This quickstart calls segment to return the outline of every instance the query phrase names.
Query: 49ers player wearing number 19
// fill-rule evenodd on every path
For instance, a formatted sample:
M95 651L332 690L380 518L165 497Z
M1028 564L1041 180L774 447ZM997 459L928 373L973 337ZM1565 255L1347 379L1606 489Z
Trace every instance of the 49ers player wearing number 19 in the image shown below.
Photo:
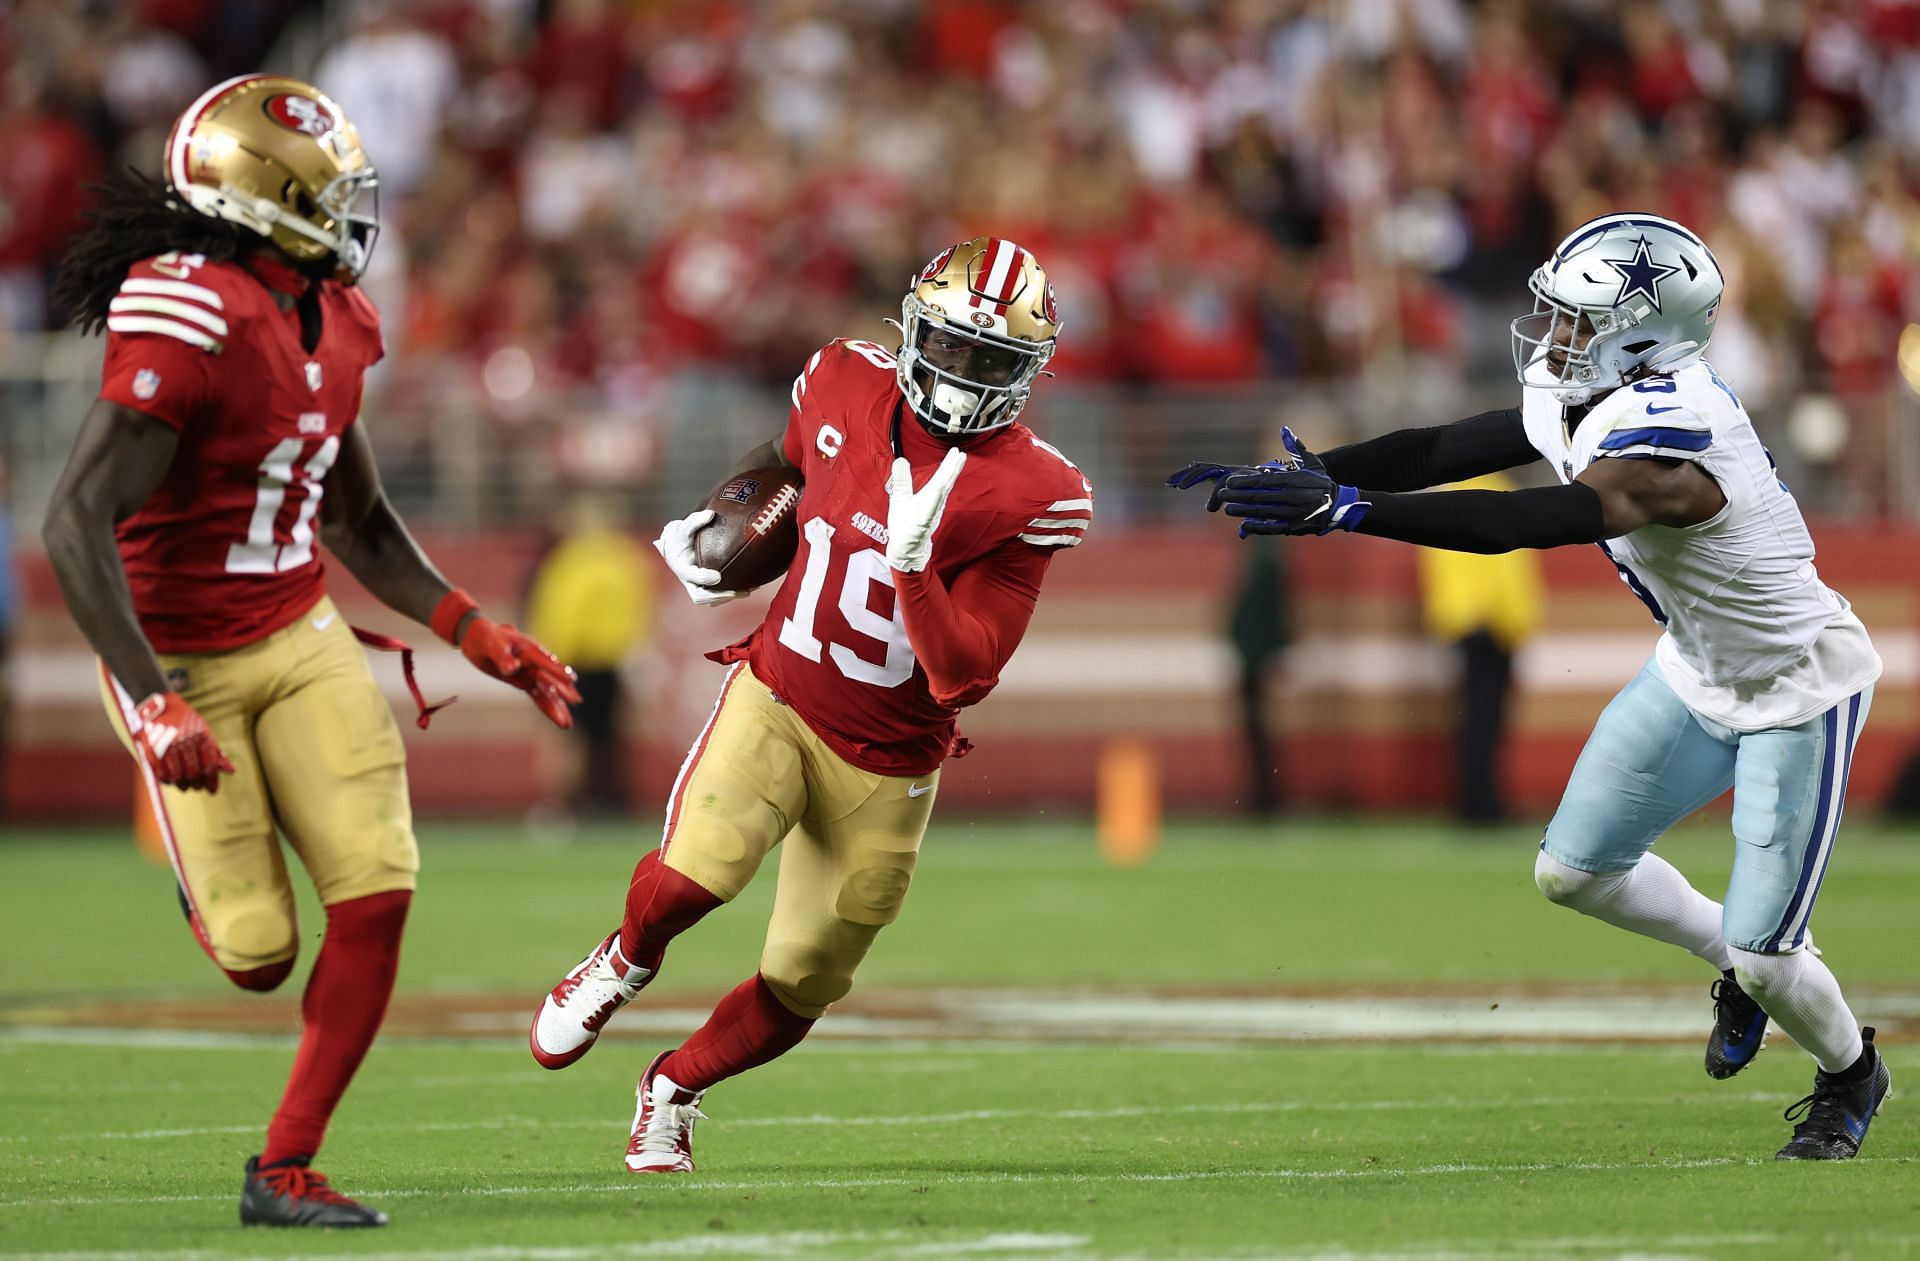
M129 175L114 183L65 259L55 296L83 328L108 332L103 384L53 494L43 536L71 612L100 658L106 709L142 770L172 863L180 904L201 947L241 989L271 991L292 972L299 935L276 826L306 867L326 910L327 928L302 1004L303 1034L286 1092L242 1185L241 1222L292 1226L383 1226L386 1216L337 1192L311 1166L332 1112L375 1036L386 1009L418 865L399 730L354 636L325 592L319 542L375 596L456 644L479 670L525 691L556 725L570 726L571 672L526 635L488 620L421 553L385 496L359 412L364 372L383 354L377 313L356 287L378 224L365 210L376 175L341 109L308 83L255 75L212 87L177 121L167 144L165 185Z
M775 845L782 845L776 899L757 972L731 991L687 1042L654 1058L642 1074L625 1167L638 1174L692 1171L692 1132L703 1094L716 1083L785 1053L844 994L877 934L900 913L935 799L942 761L966 749L955 730L958 711L987 697L1024 633L1053 555L1080 542L1091 519L1092 489L1075 466L1016 420L1054 349L1058 320L1050 284L1031 254L1008 240L980 237L942 252L915 278L903 304L903 343L897 354L865 341L836 340L813 356L795 382L785 435L745 456L741 469L788 465L802 474L799 551L761 625L743 641L710 656L729 666L712 717L689 753L672 792L662 842L634 870L622 922L550 991L529 1033L534 1058L555 1069L584 1056L611 1015L658 975L668 942L745 887ZM690 540L712 517L704 510L668 524L656 544L697 604L712 604L736 594L716 590L721 574L698 565Z

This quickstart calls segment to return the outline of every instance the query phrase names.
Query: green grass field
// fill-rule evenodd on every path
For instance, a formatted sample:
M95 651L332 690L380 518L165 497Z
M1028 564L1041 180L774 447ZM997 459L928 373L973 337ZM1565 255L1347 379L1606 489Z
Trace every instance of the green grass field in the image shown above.
M1104 868L1084 825L937 823L902 921L883 936L852 1000L794 1054L711 1092L690 1178L633 1180L620 1168L635 1072L753 967L771 886L758 887L678 943L663 978L585 1061L558 1075L533 1066L522 1033L534 1000L613 922L632 860L654 835L646 825L595 832L567 849L536 849L514 829L431 824L393 1023L339 1113L322 1164L345 1189L392 1212L393 1228L355 1235L244 1232L233 1224L239 1177L287 1071L300 975L268 999L234 993L191 944L166 875L110 835L56 833L0 839L0 1256L161 1258L370 1254L414 1261L651 1257L968 1258L1271 1257L1899 1257L1920 1251L1920 1131L1896 1097L1852 1165L1775 1165L1783 1108L1809 1087L1811 1063L1779 1034L1753 1068L1732 1082L1710 1082L1698 1061L1710 1013L1700 964L1546 904L1531 886L1532 829L1474 835L1416 823L1180 824L1146 867ZM1880 1021L1897 1094L1919 1079L1920 845L1909 835L1850 824L1823 894L1815 935L1867 1021ZM1724 883L1731 848L1717 824L1695 824L1662 850L1708 890Z

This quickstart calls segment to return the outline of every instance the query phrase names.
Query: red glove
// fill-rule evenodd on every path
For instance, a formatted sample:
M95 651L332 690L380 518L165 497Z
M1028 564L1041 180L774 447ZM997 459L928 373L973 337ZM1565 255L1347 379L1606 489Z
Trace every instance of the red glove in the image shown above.
M203 789L211 794L218 791L220 773L232 773L236 769L220 749L203 717L178 693L152 693L135 708L141 724L132 734L137 748L160 782L186 790Z
M432 628L443 638L457 643L463 653L480 671L528 693L541 711L558 727L570 730L572 722L569 706L580 702L573 672L531 637L510 625L496 623L478 614L475 602L464 592L456 589L443 598L432 619ZM465 629L456 642L455 636L465 619Z

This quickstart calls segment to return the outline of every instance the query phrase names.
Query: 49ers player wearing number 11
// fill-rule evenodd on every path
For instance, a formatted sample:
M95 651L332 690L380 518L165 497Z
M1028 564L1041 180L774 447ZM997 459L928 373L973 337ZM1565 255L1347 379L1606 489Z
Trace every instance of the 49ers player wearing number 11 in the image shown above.
M212 87L176 123L166 147L166 184L128 175L113 183L64 260L55 296L82 327L108 333L103 383L53 494L43 536L71 613L102 661L102 694L114 725L140 765L171 860L180 905L199 944L238 987L273 990L291 974L299 942L294 896L276 833L283 833L315 884L328 924L302 1004L302 1043L260 1156L248 1162L239 1206L242 1223L325 1227L385 1225L386 1216L339 1193L311 1165L332 1113L383 1021L418 866L400 733L354 635L326 594L319 543L379 599L456 644L477 668L528 693L548 719L568 727L572 673L526 635L488 620L421 553L385 496L359 411L364 373L384 352L375 308L355 286L379 225L367 209L376 175L341 109L308 83L251 75Z
M563 1068L586 1054L608 1019L658 975L668 942L743 889L775 846L782 845L776 898L758 971L723 998L704 1026L678 1048L656 1056L642 1074L625 1167L638 1174L692 1171L692 1130L707 1088L789 1051L846 992L877 933L900 913L934 801L943 759L966 748L955 732L958 711L987 697L1024 633L1053 555L1080 542L1091 519L1092 489L1075 466L1016 420L1053 351L1059 322L1049 281L1031 254L1008 240L980 237L944 251L915 278L903 304L903 346L893 354L867 341L835 341L813 356L795 382L785 434L744 457L741 469L785 464L802 472L799 551L761 625L743 641L710 656L729 666L714 713L684 762L670 800L662 843L636 866L621 923L543 999L529 1034L534 1057L547 1068ZM690 540L712 517L704 510L668 524L656 544L697 604L712 604L737 594L715 590L721 575L696 563Z

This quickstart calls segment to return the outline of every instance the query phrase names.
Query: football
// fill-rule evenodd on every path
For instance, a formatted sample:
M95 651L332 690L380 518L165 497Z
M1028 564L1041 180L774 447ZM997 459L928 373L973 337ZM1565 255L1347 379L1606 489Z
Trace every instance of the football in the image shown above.
M732 475L710 495L703 506L716 514L714 520L693 535L692 543L699 564L722 572L721 589L733 591L748 591L777 579L789 568L798 547L797 510L803 484L796 469L769 466Z

